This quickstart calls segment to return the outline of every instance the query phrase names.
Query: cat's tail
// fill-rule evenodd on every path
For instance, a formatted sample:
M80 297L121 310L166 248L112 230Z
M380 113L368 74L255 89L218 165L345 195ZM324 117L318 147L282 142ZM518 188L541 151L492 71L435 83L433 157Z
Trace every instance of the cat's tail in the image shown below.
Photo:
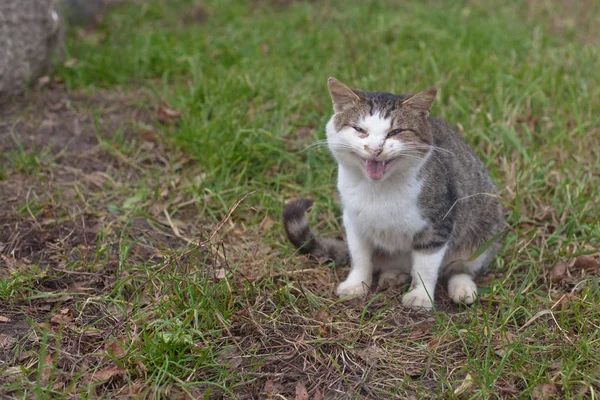
M301 253L310 254L318 258L329 259L340 265L348 264L349 260L349 251L346 243L341 240L323 238L315 235L308 224L305 214L311 207L313 203L310 199L296 199L289 202L285 207L283 213L283 222L288 239L298 248Z

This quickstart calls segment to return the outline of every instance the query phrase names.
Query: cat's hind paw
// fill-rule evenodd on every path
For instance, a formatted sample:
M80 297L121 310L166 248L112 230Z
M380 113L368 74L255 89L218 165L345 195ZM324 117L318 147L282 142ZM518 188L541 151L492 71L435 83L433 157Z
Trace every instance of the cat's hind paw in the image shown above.
M404 306L416 309L432 309L433 305L432 300L426 290L422 287L417 287L404 295L402 299L402 303Z
M451 277L448 282L448 293L452 300L456 303L464 303L468 305L473 304L477 296L477 285L469 275L465 274L459 274Z
M347 280L339 284L337 288L336 292L339 297L352 296L364 295L368 292L369 288L366 283L362 281Z

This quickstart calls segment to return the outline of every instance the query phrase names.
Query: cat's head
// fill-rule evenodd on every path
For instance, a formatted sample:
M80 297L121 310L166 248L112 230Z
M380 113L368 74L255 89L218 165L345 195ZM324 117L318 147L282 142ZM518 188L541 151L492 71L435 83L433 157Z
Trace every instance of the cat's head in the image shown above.
M433 145L433 140L429 123L427 118L436 94L436 89L431 88L415 94L398 96L390 93L378 92L372 93L350 88L334 78L329 78L328 86L332 99L335 113L327 125L327 138L329 147L339 163L349 168L360 169L366 178L373 180L382 180L388 177L420 166Z

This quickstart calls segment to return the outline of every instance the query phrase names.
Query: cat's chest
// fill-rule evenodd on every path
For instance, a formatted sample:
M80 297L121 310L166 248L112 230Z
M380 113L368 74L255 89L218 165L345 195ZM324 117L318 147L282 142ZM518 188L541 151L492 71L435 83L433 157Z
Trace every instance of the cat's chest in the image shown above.
M389 250L409 250L414 234L422 230L426 224L418 207L418 198L421 191L421 182L414 178L399 182L391 182L387 185L374 185L369 182L358 182L346 181L342 178L339 182L339 188L345 215L352 220L353 224L357 230L367 237L377 246Z

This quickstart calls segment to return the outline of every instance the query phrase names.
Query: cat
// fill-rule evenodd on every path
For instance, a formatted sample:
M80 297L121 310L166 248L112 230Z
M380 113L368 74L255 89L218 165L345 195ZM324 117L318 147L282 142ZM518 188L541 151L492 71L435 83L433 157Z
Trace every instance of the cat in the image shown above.
M373 272L379 272L378 286L398 285L412 278L410 290L402 297L403 306L432 309L436 283L440 277L447 278L448 294L455 303L471 304L476 300L477 288L474 278L488 267L499 248L504 221L502 208L495 187L483 164L470 148L448 124L429 116L437 91L432 88L414 94L396 95L384 92L368 92L350 88L333 77L328 82L334 113L326 126L327 144L338 164L338 188L343 210L343 222L348 242L316 236L309 227L305 214L313 202L307 199L298 199L288 203L282 212L287 237L302 252L333 260L338 265L351 264L350 274L337 288L337 295L342 297L367 293L372 286ZM478 249L485 249L480 255L476 253Z

